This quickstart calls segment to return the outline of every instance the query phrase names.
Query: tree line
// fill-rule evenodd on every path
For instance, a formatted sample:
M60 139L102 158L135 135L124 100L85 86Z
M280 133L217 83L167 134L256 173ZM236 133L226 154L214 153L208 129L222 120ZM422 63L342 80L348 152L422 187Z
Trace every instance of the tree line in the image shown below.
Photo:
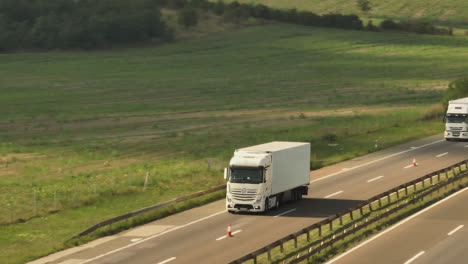
M147 41L154 39L167 39L170 35L167 26L161 19L160 7L156 1L148 0L15 0L0 0L0 51L24 49L95 48L124 43Z
M299 11L295 9L278 9L259 4L246 4L235 2L226 3L222 1L214 2L205 0L58 0L0 0L0 51L6 51L28 49L93 49L131 43L146 43L154 41L168 41L172 39L173 35L172 31L162 19L160 8L169 8L178 10L178 22L186 27L197 25L199 10L209 11L221 16L228 21L236 23L250 17L311 26L330 27L346 29L379 31L384 30L405 30L419 33L438 34L452 34L448 30L435 27L429 23L384 21L377 27L370 22L366 26L357 15L328 14L320 15L307 11Z

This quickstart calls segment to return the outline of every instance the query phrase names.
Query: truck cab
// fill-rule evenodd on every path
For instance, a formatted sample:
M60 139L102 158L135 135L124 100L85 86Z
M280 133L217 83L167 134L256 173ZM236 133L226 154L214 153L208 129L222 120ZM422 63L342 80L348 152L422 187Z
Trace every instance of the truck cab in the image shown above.
M266 205L265 202L269 203L268 199L271 182L271 154L259 153L236 152L225 172L225 178L228 180L227 185L227 195L226 204L227 210L231 212L244 211L261 212L265 211L266 207L270 207L270 204Z
M468 140L468 98L461 99L455 100L449 102L448 109L445 118L445 138L447 141L456 140Z

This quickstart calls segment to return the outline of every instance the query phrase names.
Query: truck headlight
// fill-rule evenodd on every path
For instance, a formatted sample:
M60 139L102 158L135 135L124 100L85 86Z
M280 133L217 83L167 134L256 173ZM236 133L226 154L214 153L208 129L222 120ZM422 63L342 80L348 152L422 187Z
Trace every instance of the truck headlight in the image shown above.
M257 196L257 198L255 202L256 203L260 203L262 200L262 196Z

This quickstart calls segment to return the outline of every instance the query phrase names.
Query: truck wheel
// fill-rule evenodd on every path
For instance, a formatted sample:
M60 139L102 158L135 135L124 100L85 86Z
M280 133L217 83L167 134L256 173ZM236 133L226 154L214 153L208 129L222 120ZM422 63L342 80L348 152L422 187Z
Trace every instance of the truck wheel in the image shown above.
M264 213L267 213L268 212L270 208L269 207L269 202L268 198L264 200L266 201L265 202Z
M231 210L228 210L228 213L233 214L235 214L235 211Z

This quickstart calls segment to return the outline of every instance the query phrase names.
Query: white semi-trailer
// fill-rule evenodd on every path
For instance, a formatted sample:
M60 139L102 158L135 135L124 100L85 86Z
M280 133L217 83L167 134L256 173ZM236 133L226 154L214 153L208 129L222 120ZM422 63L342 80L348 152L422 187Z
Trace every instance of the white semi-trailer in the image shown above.
M445 118L446 125L445 134L445 139L448 141L459 139L464 140L468 139L468 97L449 101L447 112Z
M228 181L227 184L226 207L228 212L232 213L240 211L265 212L272 208L276 208L283 202L290 200L298 200L308 193L310 166L310 143L294 142L272 142L264 144L258 145L235 150L234 155L230 161L229 168L225 169L225 177Z

